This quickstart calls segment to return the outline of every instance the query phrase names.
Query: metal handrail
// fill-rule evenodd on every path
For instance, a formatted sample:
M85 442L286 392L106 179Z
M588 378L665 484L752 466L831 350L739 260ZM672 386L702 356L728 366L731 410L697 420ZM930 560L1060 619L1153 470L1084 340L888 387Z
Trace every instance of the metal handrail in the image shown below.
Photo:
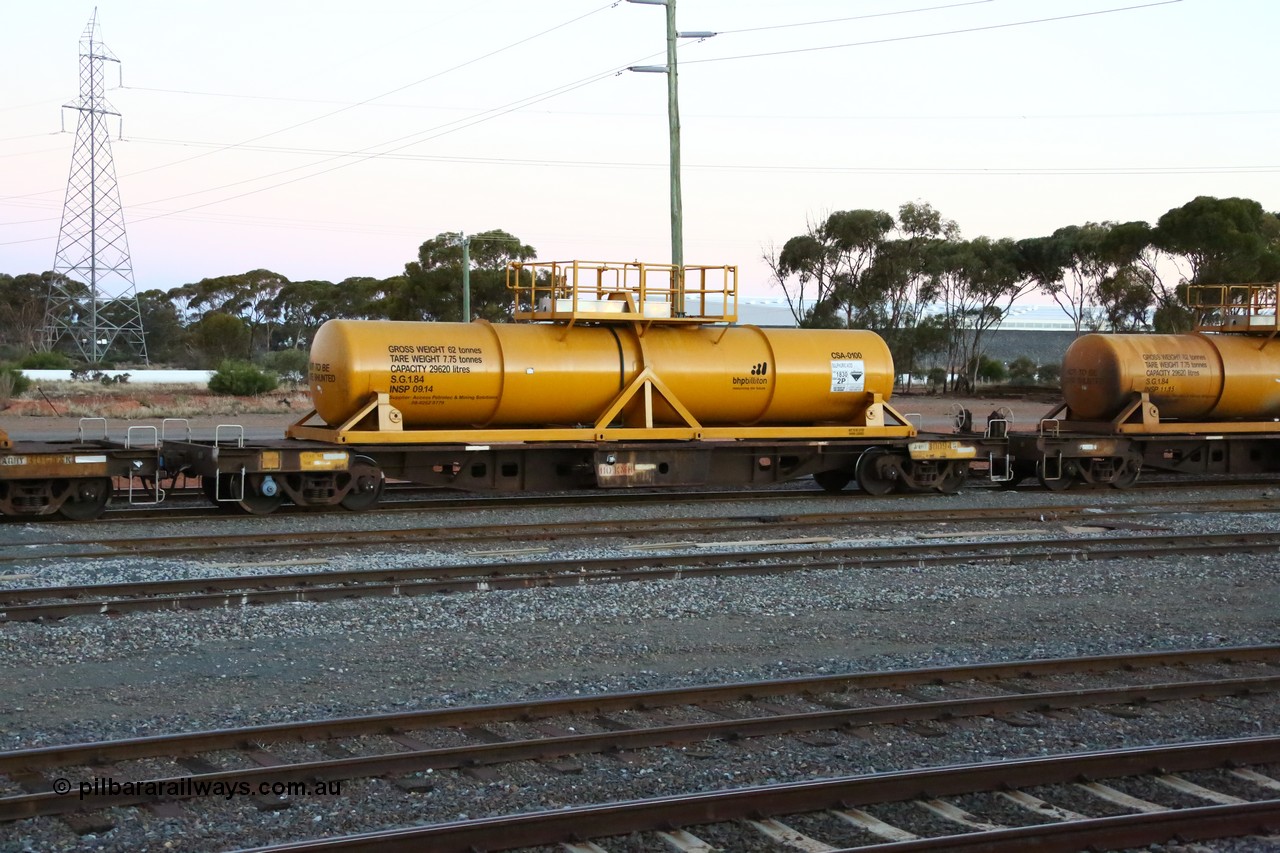
M681 270L670 264L573 260L561 262L513 262L508 265L506 285L514 296L514 319L536 321L578 319L628 321L734 322L737 318L737 266L686 265ZM720 310L712 312L712 299L720 301Z

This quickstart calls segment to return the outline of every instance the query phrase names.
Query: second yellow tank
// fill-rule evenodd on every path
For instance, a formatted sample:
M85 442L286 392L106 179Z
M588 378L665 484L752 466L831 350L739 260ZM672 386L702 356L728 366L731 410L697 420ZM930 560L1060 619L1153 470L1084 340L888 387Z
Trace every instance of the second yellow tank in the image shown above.
M1075 340L1064 355L1062 379L1063 397L1075 418L1086 420L1108 420L1119 414L1138 394L1147 393L1162 417L1183 420L1269 420L1280 417L1280 342L1253 335L1215 334L1151 335L1089 334Z

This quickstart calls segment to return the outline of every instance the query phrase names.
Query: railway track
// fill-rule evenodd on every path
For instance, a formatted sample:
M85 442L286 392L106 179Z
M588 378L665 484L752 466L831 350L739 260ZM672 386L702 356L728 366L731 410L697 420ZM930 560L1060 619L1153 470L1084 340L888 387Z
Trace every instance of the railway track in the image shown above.
M116 615L129 612L243 607L275 603L328 601L369 597L395 597L506 589L771 574L799 571L865 571L894 568L950 568L959 564L985 562L1034 565L1052 561L1108 560L1135 557L1135 546L1141 543L1141 556L1152 559L1193 555L1269 554L1280 551L1280 532L1208 534L1158 534L1148 531L1140 535L1003 539L988 532L986 541L842 546L799 540L772 543L787 550L704 548L672 554L649 552L627 557L441 565L404 568L343 570L240 575L157 581L52 587L19 587L0 590L0 622L51 620L88 615Z
M1109 523L1112 527L1154 517L1163 520L1177 513L1280 513L1280 501L1267 498L1251 499L1232 498L1219 501L1164 500L1111 506L1088 504L1005 507L900 509L787 514L597 520L576 520L571 524L551 525L545 522L474 525L435 525L426 527L224 533L177 536L95 536L68 543L65 537L23 538L20 549L0 554L0 564L28 561L34 557L69 559L99 559L119 554L135 556L195 556L230 552L239 555L280 550L294 552L430 543L432 547L490 541L539 542L606 537L700 536L747 533L755 535L812 528L827 536L835 531L882 526L915 532L930 524L1033 520L1038 521ZM980 528L972 535L987 535Z
M793 484L789 487L727 490L711 489L703 491L644 490L543 494L485 494L452 492L405 483L388 483L385 487L385 496L375 509L379 513L395 513L461 509L556 508L598 504L604 499L613 504L633 505L718 502L761 503L810 499L819 500L840 497L820 489ZM228 513L210 505L200 487L186 487L169 493L165 503L159 506L114 504L95 522L124 523L148 520L191 521L224 517ZM1263 488L1276 486L1276 478L1235 477L1200 480L1174 475L1165 475L1138 482L1126 491L1158 491L1181 486L1193 486L1198 489ZM886 496L894 501L936 500L938 496L929 492ZM309 514L314 511L287 503L271 515ZM1074 491L1083 494L1092 492L1113 493L1111 487L1079 485ZM971 490L997 490L999 485L972 480L965 488ZM32 519L0 515L0 523L26 524ZM865 497L851 490L844 497L856 499ZM53 516L50 523L74 523ZM1023 489L1032 491L1041 488L1037 485ZM429 497L414 497L426 493Z
M1248 701L1280 690L1280 645L1024 661L826 676L430 710L34 748L0 753L0 821L63 815L79 832L103 832L114 824L109 808L146 805L171 817L182 815L172 804L215 790L241 789L263 809L288 808L290 800L275 793L291 784L381 777L402 793L430 790L436 773L461 773L480 780L500 779L506 768L530 761L550 775L577 775L586 756L618 761L633 769L666 752L698 746L707 762L722 751L759 738L794 737L820 749L873 736L876 729L917 725L952 726L980 718L1021 726L1051 726L1058 717L1088 709L1193 701ZM1254 738L1214 751L1176 747L1167 752L1138 751L1138 758L1054 758L1025 762L1008 761L962 774L953 768L770 787L753 797L742 791L687 795L649 803L555 811L568 823L537 814L426 828L428 836L407 835L392 842L426 844L415 849L498 849L590 837L605 825L609 835L691 825L690 803L733 802L764 816L837 807L833 802L788 798L784 790L842 791L844 806L937 798L953 794L1137 772L1201 770L1231 761L1255 766L1280 762L1280 738ZM117 791L81 787L106 777L120 783ZM738 819L717 805L709 814L720 820ZM602 825L591 816L612 814ZM553 826L560 835L537 835ZM1081 688L1083 680L1104 682ZM1177 757L1196 753L1195 762Z
M742 849L736 843L752 836L757 844L777 843L779 848L829 853L852 850L885 851L1066 851L1128 848L1169 841L1188 842L1280 832L1280 781L1240 765L1280 761L1280 738L1247 738L1238 740L1135 748L887 773L721 791L521 814L253 848L260 853L292 851L399 850L469 853L476 850L501 851L556 845L576 853L609 853L609 839L617 839L628 850L650 837L654 848L691 852ZM925 837L874 816L868 809L897 804L913 804L955 826L952 833ZM996 824L955 805L946 798L986 793L1022 810L1033 825ZM1207 804L1177 809L1122 792L1114 784L1152 781L1175 792L1193 792ZM1258 800L1252 801L1189 781L1184 774L1230 768L1235 777L1256 786ZM1078 791L1094 794L1099 800L1133 809L1131 813L1097 818L1055 804L1043 798ZM782 821L795 815L818 827L813 836ZM849 836L870 836L886 843L844 843ZM814 836L823 831L836 844ZM1039 797L1023 790L1035 786Z

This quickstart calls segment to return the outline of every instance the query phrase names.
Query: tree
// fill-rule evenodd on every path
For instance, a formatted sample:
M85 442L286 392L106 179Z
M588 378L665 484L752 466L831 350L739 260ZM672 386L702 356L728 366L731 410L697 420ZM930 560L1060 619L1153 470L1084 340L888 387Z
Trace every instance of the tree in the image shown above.
M896 222L886 211L864 210L832 212L820 226L810 225L807 233L790 238L775 257L765 257L777 282L781 286L799 326L814 327L877 328L883 325L875 292L875 282L863 277Z
M1199 196L1181 207L1172 209L1159 218L1154 233L1154 244L1165 251L1184 258L1190 266L1189 284L1245 283L1280 278L1280 221L1275 214L1265 212L1259 203L1250 199Z
M1008 378L1013 384L1024 385L1032 384L1036 379L1038 368L1034 360L1026 356L1019 356L1008 364Z
M968 317L968 324L971 328L966 355L972 368L969 377L969 387L975 386L978 378L977 369L981 364L982 345L984 336L1003 322L1015 302L1035 287L1035 281L1020 264L1021 256L1017 243L1009 239L992 240L983 236L970 242L969 258L972 265L967 271L972 308Z
M183 326L180 313L171 296L158 288L137 293L137 301L149 359L154 364L171 364L185 361L189 353L189 343L187 331Z
M1095 289L1096 299L1104 318L1106 328L1113 332L1136 332L1145 330L1148 325L1147 316L1153 302L1154 288L1149 270L1137 265L1128 265L1119 268L1099 281Z
M309 364L309 354L300 349L283 349L268 353L262 359L263 366L277 375L282 380L295 387L306 380Z
M1004 364L999 361L984 355L980 355L974 359L970 369L973 379L988 382L1001 382L1005 380L1008 374Z
M462 273L462 247L460 234L445 232L421 244L417 261L406 264L403 278L390 280L385 302L386 316L392 320L463 321L461 301ZM506 270L509 262L536 258L536 250L500 228L470 235L470 283L472 316L495 321L511 319L513 303L506 287Z
M1040 289L1050 295L1072 322L1077 336L1084 327L1097 329L1099 318L1091 309L1097 302L1099 283L1116 268L1113 259L1104 246L1114 224L1089 222L1082 226L1068 226L1058 229L1047 238L1020 241L1026 260L1025 267Z
M234 360L235 356L244 352L250 336L250 331L246 323L238 317L220 312L210 312L190 327L191 342L204 366L213 367L225 361Z
M953 220L945 220L930 204L922 203L905 203L899 209L898 225L893 239L884 240L864 275L868 291L878 302L876 330L884 336L896 358L931 339L932 331L921 336L916 333L924 317L926 308L937 300L940 288L938 271L931 248L935 241L953 241L959 238L959 228Z
M1179 259L1156 244L1156 231L1146 222L1134 221L1114 225L1104 241L1104 250L1122 268L1130 268L1130 275L1147 283L1150 291L1149 309L1154 304L1155 311L1151 324L1155 331L1163 333L1187 332L1192 326L1192 314L1186 305L1180 285L1190 274L1179 263ZM1099 293L1104 311L1109 311L1106 300L1112 296L1108 289ZM1178 278L1170 280L1166 274L1170 271L1177 274Z
M967 241L937 241L932 245L933 263L937 272L943 325L949 335L947 350L948 373L960 377L958 384L971 388L975 385L984 339L987 333L1001 324L1016 301L1036 286L1036 280L1024 269L1020 245L1008 239L996 240L983 236Z
M280 288L273 299L272 312L279 321L269 345L270 350L307 348L321 324L331 316L328 309L335 301L336 285L326 281L285 282Z
M0 273L0 343L16 355L35 351L43 348L43 327L50 286L55 277L64 278L52 272L46 272L41 275L30 273L13 276Z
M276 298L289 279L263 268L240 274L204 279L198 283L185 285L178 289L178 295L185 300L189 311L202 313L213 312L240 318L244 323L248 333L241 356L248 357L256 350L267 350L273 328L278 322Z

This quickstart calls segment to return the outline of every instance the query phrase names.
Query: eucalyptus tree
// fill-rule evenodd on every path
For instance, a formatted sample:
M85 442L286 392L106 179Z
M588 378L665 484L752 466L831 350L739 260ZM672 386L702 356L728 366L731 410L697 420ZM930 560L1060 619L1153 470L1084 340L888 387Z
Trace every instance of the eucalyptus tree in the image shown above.
M1174 255L1184 258L1190 268L1189 284L1244 283L1280 279L1280 217L1264 210L1260 203L1251 199L1199 196L1181 207L1168 210L1157 222L1153 237L1153 244Z
M1143 220L1114 224L1104 242L1104 248L1119 266L1113 277L1099 288L1099 301L1113 328L1136 331L1123 317L1136 311L1139 298L1138 285L1145 285L1148 291L1144 313L1154 307L1150 325L1156 332L1169 333L1187 331L1191 326L1191 313L1185 303L1183 283L1188 274L1178 258L1157 245L1155 229Z
M1037 282L1024 266L1018 244L1007 238L994 240L983 236L969 241L968 251L962 256L966 264L964 271L968 289L965 321L961 337L963 362L969 372L969 388L975 386L982 361L984 338L1004 322L1015 303L1036 288Z
M875 282L866 275L895 224L893 217L887 212L863 209L831 213L819 226L810 225L806 233L789 238L777 254L765 257L800 326L811 326L875 328L882 325L881 303L876 295Z
M289 281L285 276L265 269L258 269L239 274L208 278L178 288L176 296L185 301L190 322L208 313L219 313L242 320L248 333L244 351L238 355L242 358L251 358L254 352L268 350L275 325L279 322L277 298L280 291Z
M15 276L0 273L0 345L12 350L12 354L18 356L41 349L44 345L43 329L47 302L51 283L55 276L66 280L60 273L46 272L42 274L26 273Z
M406 264L404 276L389 280L385 298L385 314L389 319L456 321L467 319L462 317L463 238L459 234L446 232L426 241L420 246L417 260ZM493 321L510 320L514 303L506 287L506 270L509 262L536 258L536 250L500 228L467 236L469 243L471 306L473 315Z

